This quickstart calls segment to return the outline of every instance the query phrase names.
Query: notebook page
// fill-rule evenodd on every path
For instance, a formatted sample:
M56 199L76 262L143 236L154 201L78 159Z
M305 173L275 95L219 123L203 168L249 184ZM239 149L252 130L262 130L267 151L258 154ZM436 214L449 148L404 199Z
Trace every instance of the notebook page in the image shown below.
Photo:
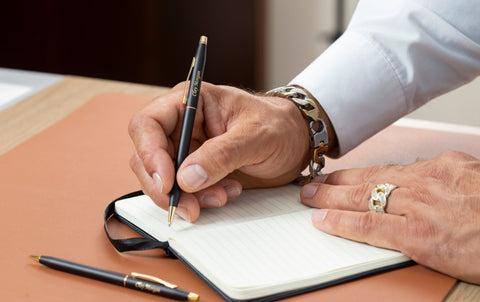
M159 240L164 241L168 239L170 245L219 288L230 296L243 299L270 294L275 288L280 291L308 286L335 279L361 271L377 262L369 269L408 260L405 256L396 252L377 248L328 235L317 230L311 225L311 214L314 210L300 203L299 195L300 187L291 185L278 188L247 190L239 198L222 208L202 210L198 222L191 224L176 217L171 229L167 225L167 212L156 206L148 197L142 196L117 202L116 211L122 216Z
M275 287L281 291L309 286L336 279L369 269L406 261L409 259L397 252L378 248L328 235L317 230L311 225L311 214L314 209L307 209L303 211L225 226L207 231L196 229L177 234L171 243L172 247L179 250L189 261L230 296L241 299L270 294Z
M300 203L300 186L288 185L283 187L263 189L246 190L236 199L228 203L223 208L202 209L199 219L194 223L190 223L183 220L177 216L170 228L167 224L167 212L154 204L148 196L144 195L118 201L115 208L116 212L145 231L152 236L162 241L166 241L172 234L200 227L211 227L215 228L231 224L294 212L304 210L309 208Z

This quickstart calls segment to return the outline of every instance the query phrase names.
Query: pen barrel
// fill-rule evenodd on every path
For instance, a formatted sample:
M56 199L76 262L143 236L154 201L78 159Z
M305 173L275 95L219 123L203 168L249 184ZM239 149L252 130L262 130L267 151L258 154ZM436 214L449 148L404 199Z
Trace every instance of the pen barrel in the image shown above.
M190 145L198 102L200 94L200 90L203 77L206 58L206 44L200 42L195 57L195 63L193 68L191 80L190 81L185 112L184 114L178 150L176 161L176 169L179 167L188 154Z
M197 104L200 93L201 83L203 79L205 63L206 63L206 54L207 46L203 43L199 43L195 56L195 63L193 67L191 78L190 80L188 93L187 98L187 104L186 102L187 107L197 107Z
M178 149L176 161L176 165L175 169L178 169L179 167L187 156L188 155L190 146L194 123L196 110L189 107L187 107L185 111L184 116L183 123L180 136L183 139L180 139Z
M129 275L123 274L86 265L50 256L39 256L38 261L42 264L53 269L77 275L84 277L101 281L129 288L160 296L178 300L191 300L190 297L193 294L186 291L179 288L170 288L154 282L136 278Z
M129 276L125 283L125 287L132 289L139 290L144 292L169 298L179 300L188 300L189 294L187 291L177 288L172 289L164 286L157 283L139 279Z
M85 265L62 259L54 257L45 256L41 256L39 260L40 263L50 268L81 276L88 278L106 282L122 286L124 285L125 274L115 272L101 269Z
M186 107L183 119L177 154L175 161L175 171L177 171L189 153L190 145L195 119L196 112L199 98L201 85L203 78L205 63L206 62L207 38L202 36L195 55L194 64L190 81L186 103ZM169 206L170 206L169 215L169 226L172 221L174 216L174 210L177 206L181 195L181 191L175 177L173 187L170 193Z

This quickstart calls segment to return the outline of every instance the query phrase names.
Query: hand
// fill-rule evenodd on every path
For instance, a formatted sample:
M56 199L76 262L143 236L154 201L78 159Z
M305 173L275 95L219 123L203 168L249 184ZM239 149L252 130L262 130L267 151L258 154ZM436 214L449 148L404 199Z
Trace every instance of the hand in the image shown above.
M313 183L303 187L301 195L303 202L307 205L323 209L313 212L312 219L314 226L324 232L381 247L400 251L418 263L465 281L480 284L480 161L468 155L457 152L450 152L428 161L417 162L406 166L379 166L368 168L337 171L328 175L323 183ZM399 186L390 194L386 209L388 214L379 213L368 211L368 202L372 190L376 185L386 182Z
M183 192L176 213L190 221L194 221L199 217L200 207L217 207L240 195L242 188L274 186L287 183L296 178L306 165L308 161L309 138L307 125L300 112L293 103L283 98L258 96L236 88L202 83L201 90L192 137L190 153L178 170L177 181ZM173 185L175 175L174 161L183 119L184 107L182 103L184 82L175 87L168 93L159 97L133 117L129 126L129 132L137 152L131 157L130 166L140 181L143 191L164 209L168 209L168 195Z

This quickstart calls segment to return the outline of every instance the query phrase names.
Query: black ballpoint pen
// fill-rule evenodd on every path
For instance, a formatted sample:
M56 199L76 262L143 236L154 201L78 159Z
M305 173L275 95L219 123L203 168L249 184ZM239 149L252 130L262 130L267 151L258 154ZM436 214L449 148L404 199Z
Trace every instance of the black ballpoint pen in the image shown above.
M190 70L187 76L187 82L191 73L191 78L188 91L188 98L186 94L186 85L185 88L183 102L186 106L180 137L176 160L175 163L175 171L178 171L178 169L188 154L189 150L195 117L197 104L199 98L201 82L202 82L206 59L207 37L205 36L201 36L195 57L193 58ZM181 193L181 190L175 178L173 187L170 194L168 221L169 227L173 221Z
M198 301L199 297L197 294L186 291L179 288L174 285L152 276L137 273L125 274L115 272L101 269L54 257L29 255L30 258L50 268L77 275L133 289L138 290L156 295L178 300Z

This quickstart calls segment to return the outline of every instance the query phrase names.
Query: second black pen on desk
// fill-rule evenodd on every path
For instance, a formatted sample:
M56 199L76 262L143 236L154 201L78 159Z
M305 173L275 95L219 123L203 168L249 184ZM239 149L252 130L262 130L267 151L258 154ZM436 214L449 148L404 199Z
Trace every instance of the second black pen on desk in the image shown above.
M195 117L200 91L201 84L203 77L206 58L207 40L207 36L201 36L195 57L193 58L190 70L187 76L187 82L190 77L190 80L188 94L187 96L187 87L185 87L183 102L186 107L183 120L176 160L175 161L175 170L176 172L188 154L190 146L191 139ZM175 178L173 187L170 193L169 207L168 224L170 226L174 220L175 214L181 194L181 190Z
M172 284L155 277L138 273L124 274L106 270L74 262L54 257L30 255L30 258L44 265L53 269L113 284L145 292L156 295L178 300L198 301L199 297L197 294L183 290Z

